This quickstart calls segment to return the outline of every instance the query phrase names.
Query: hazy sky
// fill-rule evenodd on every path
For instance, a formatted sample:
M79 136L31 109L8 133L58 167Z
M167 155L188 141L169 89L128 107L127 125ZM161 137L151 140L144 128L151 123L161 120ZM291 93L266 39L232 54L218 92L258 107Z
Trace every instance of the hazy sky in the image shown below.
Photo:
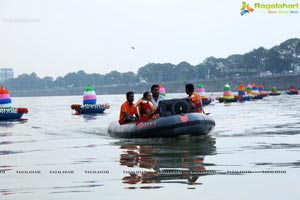
M170 63L177 64L185 60L193 65L199 64L206 58L210 56L225 58L232 54L243 54L261 46L269 48L291 38L300 38L300 14L270 14L265 10L256 8L253 12L240 16L241 0L0 0L0 67L12 67L16 75L34 72L40 77L49 76L55 77L63 76L69 72L76 72L81 69L89 73L98 73L105 74L113 70L123 72L132 71L136 73L139 68L149 63ZM245 1L253 7L254 3L296 3L300 1L286 0L275 1L259 0Z

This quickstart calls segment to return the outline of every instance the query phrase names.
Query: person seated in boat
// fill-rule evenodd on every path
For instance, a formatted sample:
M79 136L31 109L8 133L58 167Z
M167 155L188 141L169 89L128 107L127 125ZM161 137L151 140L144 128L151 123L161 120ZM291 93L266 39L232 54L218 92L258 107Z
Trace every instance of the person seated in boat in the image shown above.
M194 88L193 84L186 84L185 86L186 94L188 94L188 98L191 100L193 109L192 113L193 112L203 113L203 107L202 100L199 94L195 92L194 93Z
M143 97L136 103L136 105L139 115L139 120L137 123L143 122L149 120L149 119L153 119L158 117L157 112L158 114L158 109L156 108L155 107L151 101L151 93L147 91L143 93Z
M166 99L160 95L159 92L159 85L155 84L154 83L151 87L151 91L152 95L151 97L151 101L155 107L156 108L158 108L159 102L160 101Z
M138 113L135 104L133 103L134 99L134 92L130 91L126 93L126 99L127 99L121 106L119 120L119 122L121 125L129 122L134 122L138 121Z

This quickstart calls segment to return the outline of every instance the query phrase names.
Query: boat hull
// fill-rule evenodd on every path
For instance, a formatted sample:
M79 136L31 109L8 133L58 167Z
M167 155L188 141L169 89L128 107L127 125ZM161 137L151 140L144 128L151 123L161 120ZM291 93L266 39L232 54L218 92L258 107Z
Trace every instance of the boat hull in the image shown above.
M285 92L289 95L298 95L298 91L289 91L291 92Z
M108 131L110 136L114 137L123 138L152 138L156 137L160 138L167 137L176 137L184 135L190 135L194 136L207 135L212 131L215 126L215 121L209 116L203 114L197 113L190 113L186 114L181 114L164 117L162 117L145 122L142 122L137 125L134 123L130 123L121 125L116 121L112 122L109 126Z
M20 119L23 115L25 113L6 113L4 114L0 114L0 120L15 120Z
M269 96L277 96L281 95L281 93L269 93Z
M77 114L100 114L104 112L105 110L105 108L77 108L75 109L77 112Z
M203 106L209 105L212 101L210 100L202 100Z
M236 98L230 99L219 97L221 98L218 98L219 103L224 103L222 102L227 103L233 103L238 101Z
M264 99L262 98L265 96L258 95L251 98L254 100Z

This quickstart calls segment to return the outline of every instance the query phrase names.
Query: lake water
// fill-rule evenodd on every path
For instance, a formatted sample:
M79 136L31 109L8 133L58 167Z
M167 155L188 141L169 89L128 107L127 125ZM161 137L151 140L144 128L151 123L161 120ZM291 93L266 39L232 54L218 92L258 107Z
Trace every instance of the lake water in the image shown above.
M268 97L261 100L242 103L225 104L217 103L205 107L205 111L210 113L216 122L216 126L211 135L204 138L186 137L171 139L120 139L112 138L108 135L107 128L109 123L118 118L120 105L125 99L125 95L97 95L98 103L111 103L111 108L101 115L93 116L78 116L70 109L70 105L83 102L81 96L13 98L13 104L17 107L25 107L29 108L29 114L22 116L28 121L16 122L0 122L0 199L122 199L140 198L145 199L228 199L232 200L249 199L300 199L299 179L300 175L300 95L292 96L285 95ZM185 94L168 94L168 97L185 97Z

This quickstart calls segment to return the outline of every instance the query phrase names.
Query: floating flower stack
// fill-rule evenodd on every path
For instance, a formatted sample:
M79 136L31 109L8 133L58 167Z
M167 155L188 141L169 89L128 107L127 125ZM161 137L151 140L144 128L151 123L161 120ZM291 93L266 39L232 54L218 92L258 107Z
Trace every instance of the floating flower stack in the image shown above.
M234 97L240 101L250 101L251 99L251 97L249 96L245 96L246 92L245 93L245 88L244 84L240 84L238 88L238 96Z
M96 94L94 90L91 86L88 86L85 90L83 94L83 105L95 105L97 100L96 99Z
M260 96L259 90L259 86L258 85L254 83L253 85L252 83L252 95L253 95L252 99L261 99L265 96L261 95Z
M223 97L229 99L230 99L234 98L232 94L230 85L227 83L224 87Z
M159 85L159 95L165 98L166 96L166 91L164 87L160 84Z
M257 86L259 87L259 95L264 96L262 97L266 97L268 95L264 90L264 85L260 84L262 85Z
M255 97L256 96L259 94L259 89L257 84L256 86L255 82L253 85L252 83L252 93Z
M274 96L275 96L282 94L278 92L276 86L274 85L272 85L271 92L270 91L269 95Z
M296 90L294 85L292 85L290 87L290 91L286 93L290 95L294 95L298 94L298 91Z
M97 102L96 94L94 90L91 86L88 86L85 90L83 94L83 105L77 104L73 104L71 105L71 109L76 110L76 115L83 114L92 114L103 113L104 111L105 110L110 108L110 105L106 103L104 104L96 104Z
M246 90L247 96L251 96L252 98L252 85L250 84L248 84L246 88Z
M230 85L227 83L224 87L224 89L223 96L218 98L219 102L237 102L237 99L235 98L234 97L232 94Z
M245 96L245 88L244 84L240 84L238 88L238 96Z
M16 119L20 119L24 113L28 113L28 109L26 108L16 108L12 107L12 102L9 91L7 90L2 86L0 88L0 120L7 120Z
M211 100L207 98L205 93L205 89L203 85L204 84L199 83L197 86L196 91L200 96L202 100L203 105L207 105L211 103Z
M7 90L2 86L0 88L0 108L3 109L12 109L12 102L9 91Z

